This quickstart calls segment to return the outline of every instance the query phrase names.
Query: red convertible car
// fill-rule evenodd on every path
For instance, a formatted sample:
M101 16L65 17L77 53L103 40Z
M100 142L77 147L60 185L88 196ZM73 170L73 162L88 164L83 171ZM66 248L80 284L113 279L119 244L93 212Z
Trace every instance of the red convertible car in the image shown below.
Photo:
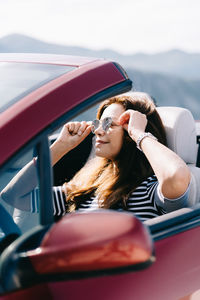
M185 208L142 222L131 213L103 210L87 213L67 214L57 221L53 218L52 185L57 185L72 177L88 158L92 145L92 139L90 135L75 149L66 155L52 170L50 160L49 145L55 138L61 126L69 120L90 120L95 118L96 107L99 102L109 97L131 91L132 83L121 66L117 63L101 59L54 55L26 54L2 54L0 56L1 97L0 106L1 117L0 122L0 192L33 157L38 156L38 192L40 201L40 213L28 212L17 209L0 199L0 300L22 299L69 299L106 300L110 299L137 300L179 300L200 299L200 204L200 174L197 141L196 124L190 112L184 108L170 107L157 107L167 132L168 145L182 157L191 169L193 184L191 195L194 206Z

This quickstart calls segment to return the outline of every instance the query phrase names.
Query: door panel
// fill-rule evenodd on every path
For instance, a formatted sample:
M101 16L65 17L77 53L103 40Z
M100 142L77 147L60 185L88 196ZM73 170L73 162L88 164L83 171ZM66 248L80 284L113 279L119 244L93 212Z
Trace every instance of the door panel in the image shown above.
M6 300L15 299L34 299L33 296L36 292L38 298L51 299L65 299L72 300L81 298L83 300L109 300L111 299L134 300L132 299L141 300L147 299L152 300L175 300L192 299L193 295L197 295L200 287L200 258L199 254L200 244L200 226L192 229L156 242L155 243L156 262L145 270L118 275L97 277L79 280L63 281L57 282L55 277L55 282L50 282L41 286L37 285L31 288L8 295L1 298Z
M102 277L82 280L78 281L60 282L49 283L49 288L54 299L66 299L67 294L67 299L79 299L79 298L87 300L94 299L99 300L116 299L131 300L135 299L140 300L148 299L159 300L178 300L197 291L200 287L200 257L199 253L200 245L200 227L198 227L159 241L155 242L156 262L147 269L142 271L112 276Z
M23 290L22 290L7 294L7 295L0 296L0 300L31 300L42 299L46 300L46 299L50 300L53 299L48 289L48 285L47 287L46 284L42 284L42 285L33 286L33 287Z

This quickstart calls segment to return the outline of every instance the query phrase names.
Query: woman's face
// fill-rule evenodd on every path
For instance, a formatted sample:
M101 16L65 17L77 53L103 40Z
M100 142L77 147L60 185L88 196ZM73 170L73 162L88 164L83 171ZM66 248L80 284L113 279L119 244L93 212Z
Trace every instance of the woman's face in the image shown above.
M108 117L111 117L113 122L112 123L109 129L105 132L103 129L101 123L99 126L94 132L96 136L95 151L96 155L102 157L104 157L110 159L114 159L119 153L121 149L123 142L124 131L122 127L123 126L118 125L118 120L121 114L125 111L122 105L115 103L113 103L106 108L103 113L100 120L101 121Z

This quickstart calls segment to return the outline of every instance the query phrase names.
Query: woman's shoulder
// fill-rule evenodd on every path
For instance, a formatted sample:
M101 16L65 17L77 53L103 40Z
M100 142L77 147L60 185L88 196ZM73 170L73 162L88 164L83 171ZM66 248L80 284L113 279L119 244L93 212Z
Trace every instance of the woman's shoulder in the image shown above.
M152 175L143 180L136 189L143 187L148 187L154 184L157 184L158 182L158 180L155 174Z
M152 193L154 193L158 185L158 181L156 176L153 174L145 179L131 192L130 196L133 197L140 195L141 197L145 196L145 195L149 197Z
M153 174L145 179L135 188L131 194L131 196L139 195L143 196L145 195L149 197L149 196L154 194L158 185L158 181L157 177Z

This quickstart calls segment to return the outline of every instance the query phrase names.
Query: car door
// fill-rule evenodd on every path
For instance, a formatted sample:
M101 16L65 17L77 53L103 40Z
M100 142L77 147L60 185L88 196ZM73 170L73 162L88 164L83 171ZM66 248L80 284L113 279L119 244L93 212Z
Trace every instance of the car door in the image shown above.
M7 252L2 262L7 271L10 267L10 272L6 271L7 279L3 278L4 284L8 290L13 290L13 283L18 291L14 291L3 299L25 299L35 297L36 295L40 297L44 296L48 299L67 299L78 299L80 296L84 299L171 299L199 299L191 296L198 297L200 271L199 250L199 222L194 215L194 211L188 211L184 209L176 215L169 215L164 221L160 221L160 226L161 230L155 228L155 224L149 227L152 231L151 235L154 237L154 249L155 255L150 264L144 265L139 265L136 269L128 268L121 270L118 269L106 270L102 273L98 272L89 274L85 272L82 277L75 275L80 274L79 270L72 276L68 272L60 274L58 269L53 275L47 273L45 278L40 277L39 282L30 281L26 282L21 276L23 272L28 278L34 267L37 269L37 262L33 259L33 255L37 254L37 260L44 263L45 256L41 253L30 253L30 249L38 246L43 237L46 233L46 229L41 230L30 234L13 246L16 251ZM25 261L18 261L18 265L13 266L13 261L10 261L13 256L18 254L19 250L23 252L23 258L29 250L29 258L32 263ZM59 246L52 256L56 259L60 257ZM37 279L41 274L34 272ZM27 249L27 241L32 244ZM71 242L65 243L69 246ZM183 214L186 216L183 221ZM196 209L195 214L199 211ZM133 234L132 239L135 239ZM17 276L19 281L16 281ZM113 256L115 254L113 249Z
M175 299L186 300L198 296L199 290L200 266L199 249L200 245L199 236L200 230L199 223L199 205L191 209L182 209L157 218L144 224L138 221L139 234L134 233L126 239L129 244L138 242L135 236L141 236L145 231L145 237L141 244L144 251L150 243L153 251L146 260L146 263L139 261L121 268L117 264L104 270L98 267L91 272L86 269L82 272L78 269L72 274L66 270L61 272L59 268L55 267L54 272L47 270L45 274L41 274L41 268L38 272L38 264L45 263L48 267L49 261L45 261L48 254L56 263L60 256L60 249L66 246L65 252L70 250L69 227L65 227L65 221L69 216L64 217L62 221L54 224L52 230L52 209L48 202L51 197L51 172L48 148L48 140L54 138L51 134L47 135L42 134L40 140L39 136L33 143L39 158L38 171L42 198L40 216L41 224L19 238L1 255L1 274L2 288L1 299L33 299L37 298L54 299L100 299L156 299L160 300ZM62 231L59 226L64 227L65 235L60 237L54 252L51 245L47 254L44 241L51 243L51 234L55 228L59 228L58 232ZM94 225L105 223L101 214L98 221L96 220L87 228L93 229ZM75 156L75 160L79 157L88 143L81 145L79 151ZM94 252L94 245L90 245L88 257ZM113 246L110 258L114 257L116 248ZM111 235L110 240L116 244L116 237ZM63 124L63 120L57 121L56 126ZM54 170L55 178L59 181L57 177L58 170ZM110 232L110 224L104 232ZM94 236L100 236L97 231ZM128 251L123 254L128 257ZM82 235L84 231L84 224L83 222ZM92 117L90 111L88 119ZM119 221L116 225L122 226ZM68 160L74 159L72 155ZM84 120L88 117L84 114ZM76 252L75 246L72 251ZM132 220L136 219L131 215ZM51 127L55 129L52 123ZM59 174L61 170L59 166ZM62 241L62 245L58 244Z
M153 299L162 299L166 300L170 299L198 299L199 291L200 266L199 249L200 244L199 239L200 228L199 225L199 209L194 210L184 209L168 215L164 221L160 221L160 231L158 228L154 231L156 225L149 226L154 242L154 246L155 256L151 265L139 266L137 270L133 270L128 268L120 272L119 270L113 270L113 272L105 271L104 276L91 276L87 278L62 278L62 280L56 280L60 277L54 276L54 280L48 282L48 289L54 299L65 299L66 295L68 299L78 299L80 296L84 299Z
M38 236L38 238L34 238L34 244L29 243L28 247L33 247L41 237L41 232L47 230L49 225L54 221L53 219L51 203L45 209L45 201L41 201L40 210L40 215L34 206L35 200L30 202L32 207L31 209L20 205L17 203L13 193L11 192L11 197L4 199L2 195L0 206L0 212L1 216L0 229L0 240L1 260L2 258L2 254L12 242L20 241L20 237L26 236L27 232L32 231L40 234L32 234ZM1 185L0 189L3 190L6 185L13 180L15 181L16 176L36 155L38 158L38 163L36 167L36 172L35 191L38 196L38 200L40 197L43 199L51 197L51 191L50 193L46 190L46 186L52 187L51 186L50 178L47 171L50 170L50 161L48 149L49 149L49 142L47 137L37 136L26 145L1 168L0 173L0 181ZM2 282L3 278L1 276L0 283L0 300L3 296L5 292L2 286ZM21 188L26 190L32 183L27 181L26 185L22 182ZM14 299L18 299L17 293L13 295ZM31 192L29 197L34 199L32 192ZM44 181L40 181L42 177Z

